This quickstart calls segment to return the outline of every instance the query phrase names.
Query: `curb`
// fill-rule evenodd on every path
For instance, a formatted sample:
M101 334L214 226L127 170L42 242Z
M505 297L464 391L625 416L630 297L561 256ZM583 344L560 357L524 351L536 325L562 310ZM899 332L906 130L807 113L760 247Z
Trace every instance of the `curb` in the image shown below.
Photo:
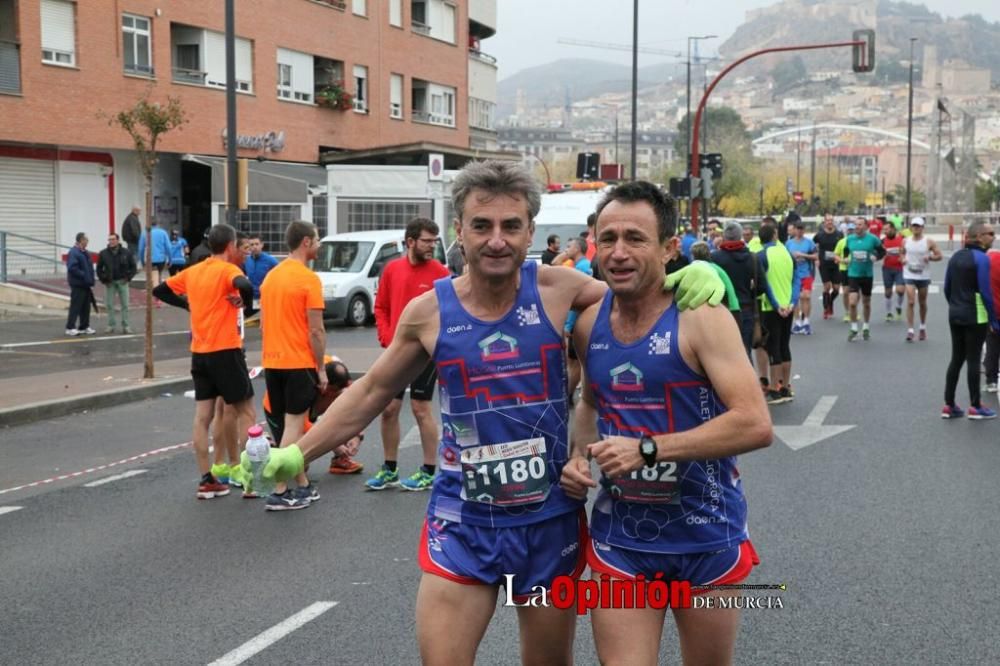
M181 392L193 388L192 379L188 376L152 382L144 385L120 388L65 398L36 402L0 410L0 427L29 424L35 422L68 415L87 410L105 408L158 396L164 392Z

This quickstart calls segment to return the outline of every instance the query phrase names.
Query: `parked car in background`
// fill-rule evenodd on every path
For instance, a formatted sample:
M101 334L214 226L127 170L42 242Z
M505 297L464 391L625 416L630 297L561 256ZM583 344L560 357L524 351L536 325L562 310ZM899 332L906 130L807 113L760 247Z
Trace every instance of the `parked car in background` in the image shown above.
M313 269L322 281L325 306L325 317L336 320L342 320L350 326L362 326L371 321L380 274L388 262L405 254L404 229L356 232L326 236L321 241L319 253L313 264ZM444 263L445 257L443 245L439 239L435 252L435 258Z
M579 235L587 230L586 223L588 216L595 211L604 194L603 190L589 190L587 191L567 191L542 195L542 203L539 213L535 219L535 229L531 246L528 251L528 259L540 262L542 252L546 249L548 237L553 234L559 235L561 247L565 248L568 239Z

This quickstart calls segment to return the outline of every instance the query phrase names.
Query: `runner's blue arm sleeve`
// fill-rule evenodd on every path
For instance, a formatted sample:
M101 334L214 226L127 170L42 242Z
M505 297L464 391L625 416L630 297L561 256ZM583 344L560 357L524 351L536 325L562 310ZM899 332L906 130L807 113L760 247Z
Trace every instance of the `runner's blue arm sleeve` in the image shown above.
M992 288L990 278L990 263L986 254L982 252L974 252L974 256L976 264L977 274L978 288L986 310L988 315L989 322L991 326L995 325L997 321L992 292Z

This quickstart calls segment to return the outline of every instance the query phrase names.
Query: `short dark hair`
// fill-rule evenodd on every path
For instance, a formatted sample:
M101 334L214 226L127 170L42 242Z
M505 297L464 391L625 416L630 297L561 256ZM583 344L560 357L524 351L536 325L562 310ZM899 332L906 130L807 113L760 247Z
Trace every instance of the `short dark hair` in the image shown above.
M119 240L119 237L117 233L115 232L109 232L108 236L110 237L114 237L115 240Z
M767 220L771 218L765 218L765 221L761 224L759 232L759 237L762 243L765 244L772 242L774 239L776 234L776 230L773 219L770 221Z
M595 227L597 219L597 212L592 212L594 213L589 214L587 218L587 227Z
M424 231L428 232L436 236L440 233L438 225L431 219L424 217L415 217L406 224L404 239L410 239L417 240Z
M966 234L968 238L978 238L981 233L990 223L982 220L976 220L971 223Z
M796 211L792 211L788 213L784 221L788 224L794 224L799 221L801 221L800 215Z
M556 234L550 234L547 238L547 245L551 245L554 242L559 240L559 236Z
M628 203L645 202L649 204L653 210L657 221L659 242L663 243L676 234L676 212L673 200L656 185L647 181L633 181L618 185L611 190L598 205L596 215L600 216L606 206L613 201Z
M75 237L75 241L78 243L82 241L83 239L87 237L85 232L78 232Z
M350 383L351 379L350 373L346 365L340 361L331 361L325 364L325 371L330 386L339 389L343 389Z
M247 238L251 240L260 240L261 238L261 234L252 232L247 234Z
M581 253L585 253L587 248L586 247L586 243L584 239L580 237L573 237L567 240L567 246L576 246Z
M312 223L299 220L290 223L286 229L285 236L286 245L289 251L294 251L299 248L304 239L316 237L317 233L316 227Z
M208 233L208 244L209 248L213 254L221 254L229 244L236 242L237 238L237 232L235 228L224 223L212 226Z
M711 252L708 244L704 241L699 241L692 244L690 251L692 259L699 260L709 261Z

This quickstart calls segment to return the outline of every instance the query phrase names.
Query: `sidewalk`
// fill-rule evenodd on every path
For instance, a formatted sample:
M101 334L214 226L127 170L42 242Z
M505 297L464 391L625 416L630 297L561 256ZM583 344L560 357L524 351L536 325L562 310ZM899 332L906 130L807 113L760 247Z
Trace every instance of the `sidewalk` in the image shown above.
M91 409L100 409L169 393L178 394L192 389L189 358L155 361L154 368L156 377L150 380L142 379L143 364L105 365L75 370L4 379L0 379L0 427L29 423ZM356 376L367 371L381 352L379 347L337 349L337 352ZM250 369L260 364L260 351L248 351L247 360ZM258 382L256 390L262 392L264 383Z

